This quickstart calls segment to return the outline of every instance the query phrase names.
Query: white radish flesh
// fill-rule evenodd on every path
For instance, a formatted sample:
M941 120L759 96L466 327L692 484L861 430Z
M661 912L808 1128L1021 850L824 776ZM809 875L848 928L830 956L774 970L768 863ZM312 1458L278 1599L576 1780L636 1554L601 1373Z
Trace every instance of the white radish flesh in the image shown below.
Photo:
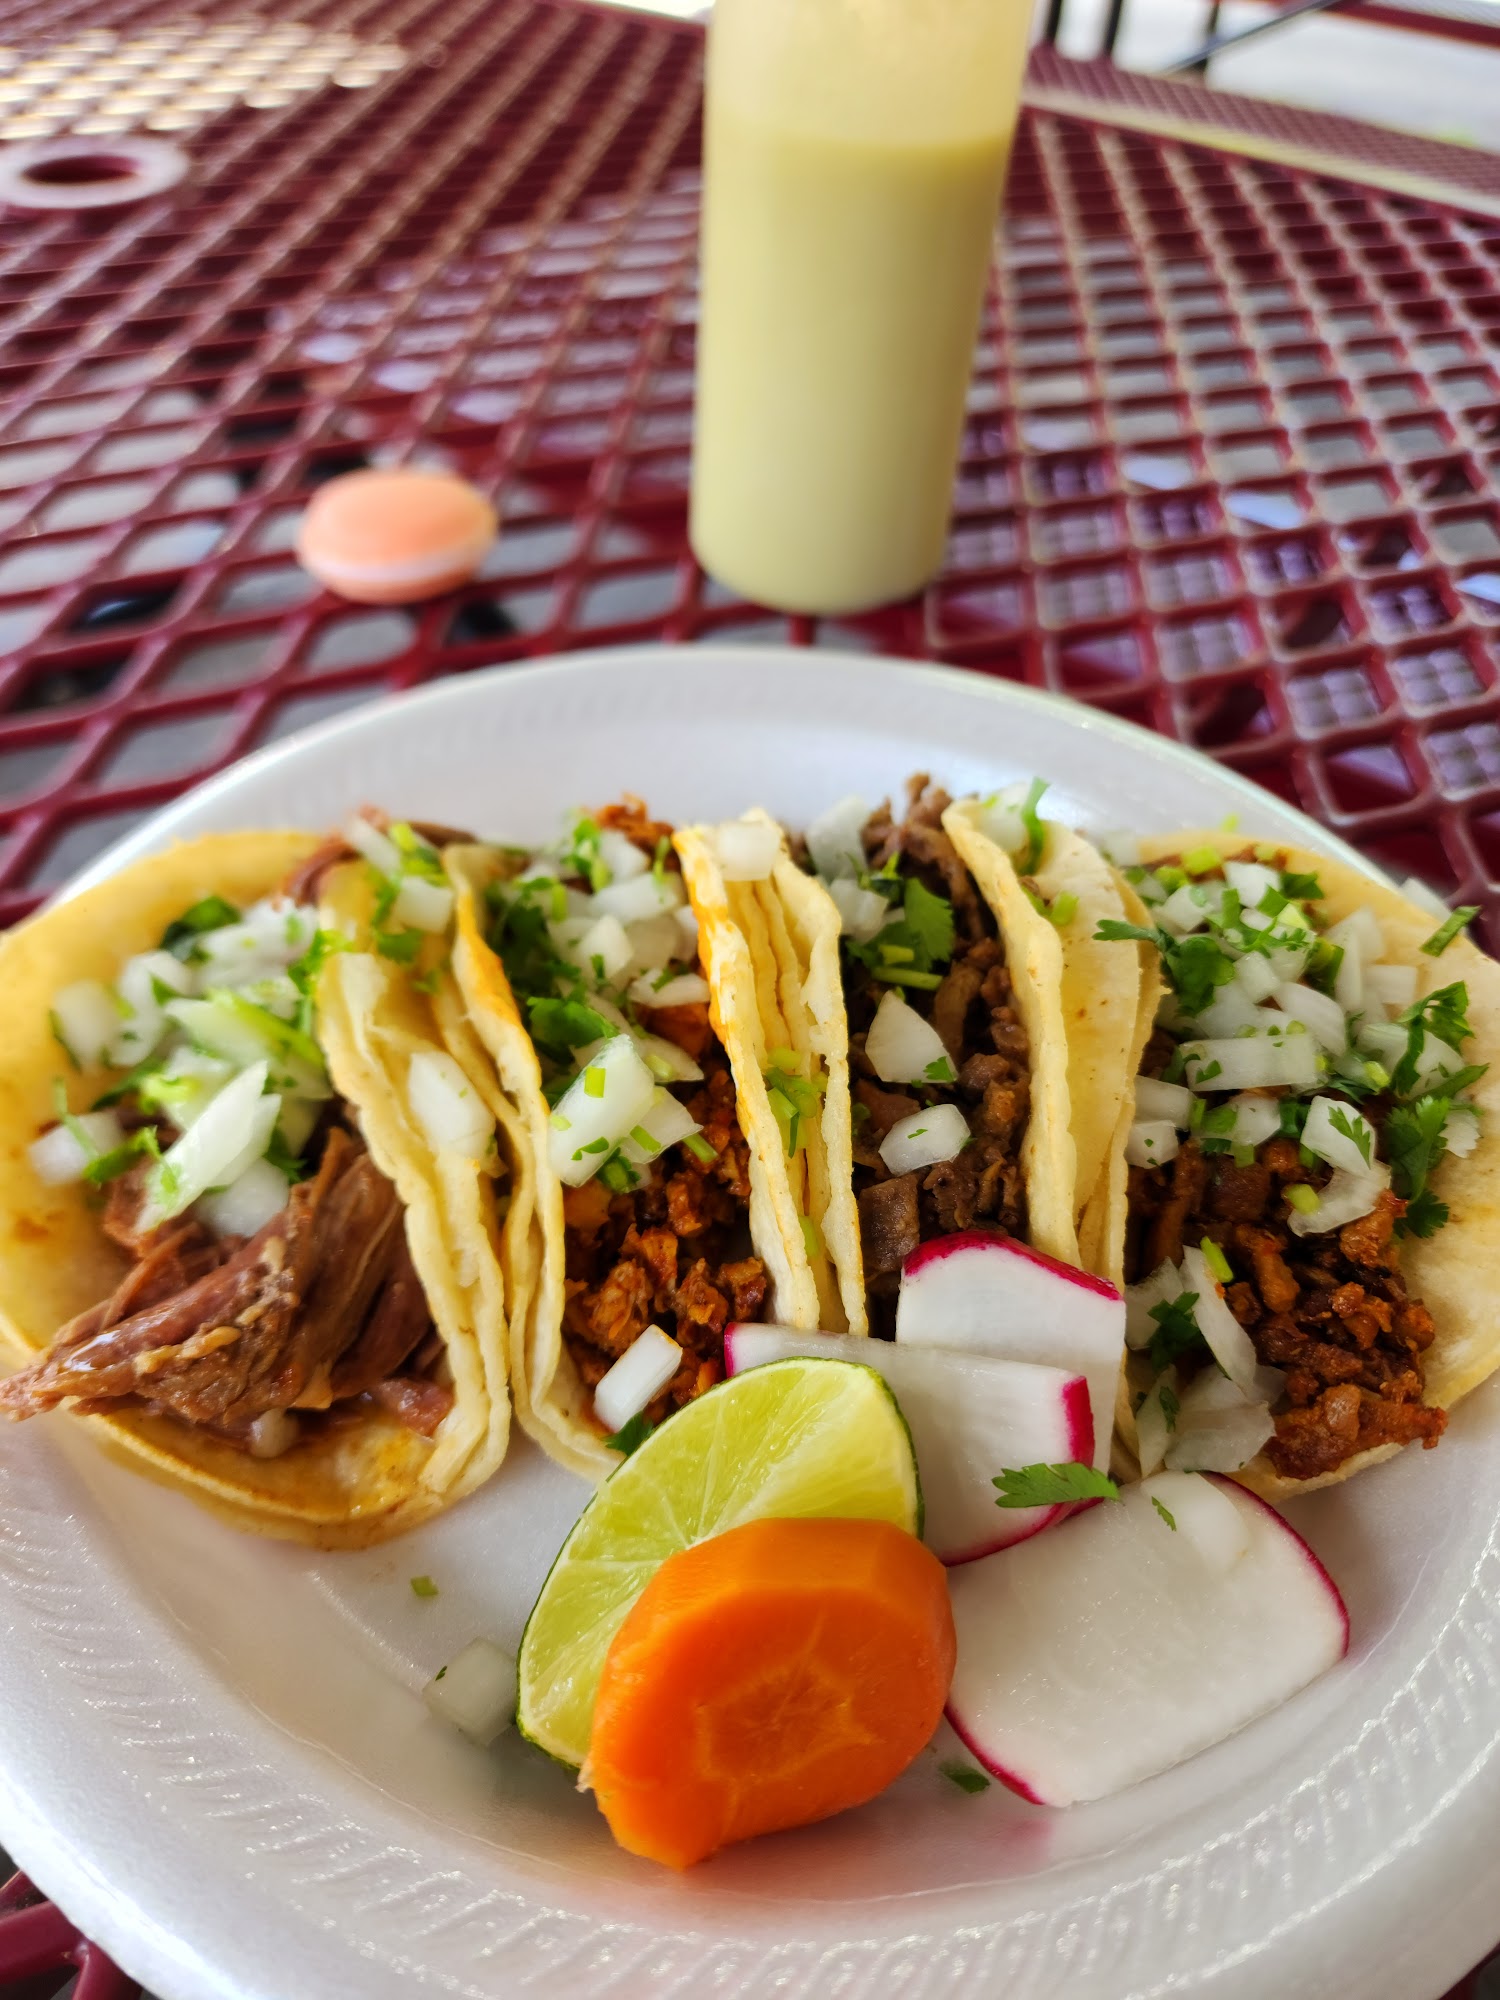
M1344 1657L1349 1621L1337 1588L1310 1550L1271 1508L1230 1482L1169 1473L1127 1488L1120 1502L1100 1505L1060 1525L1046 1537L954 1571L949 1581L959 1644L948 1718L981 1765L1024 1797L1053 1807L1102 1798L1165 1771L1228 1737L1286 1701Z
M1117 1386L1124 1346L1125 1310L1123 1297L1112 1285L998 1235L974 1229L924 1244L905 1261L897 1305L896 1341L984 1354L1000 1359L1048 1366L1084 1376L1088 1383L1095 1439L1094 1463L1101 1468L1108 1464Z
M476 1638L461 1650L423 1689L423 1698L433 1716L454 1727L482 1748L488 1748L513 1720L517 1705L517 1668L515 1658L488 1639Z
M554 1171L565 1185L580 1186L592 1178L609 1154L651 1110L657 1082L628 1035L617 1035L602 1042L552 1111L549 1129L549 1158Z
M247 1238L253 1236L286 1207L290 1187L285 1175L263 1157L253 1162L233 1183L218 1192L205 1195L197 1205L197 1212L220 1237L237 1236Z
M879 1148L880 1157L893 1175L923 1169L955 1157L971 1137L970 1130L961 1112L955 1104L943 1103L909 1115L893 1124Z
M408 1088L413 1111L425 1135L436 1151L475 1160L484 1157L494 1133L494 1118L475 1086L452 1055L442 1050L419 1050L411 1057L408 1074Z
M993 1480L1003 1468L1093 1461L1095 1441L1087 1385L1082 1376L1061 1369L859 1337L800 1332L775 1326L733 1325L725 1333L726 1374L797 1356L834 1359L873 1368L889 1383L911 1432L925 1504L924 1540L945 1564L961 1564L1028 1538L1069 1513L1068 1506L1000 1509Z
M945 1083L954 1081L955 1072L945 1046L935 1028L911 1007L893 988L883 995L866 1035L866 1054L882 1082Z
M79 1114L68 1123L55 1125L29 1147L28 1156L34 1171L44 1184L54 1186L79 1182L90 1162L124 1143L125 1133L113 1112L106 1110Z
M122 1019L115 997L110 988L96 980L84 980L60 989L53 998L52 1013L56 1034L76 1063L83 1069L100 1063L120 1029Z
M668 1385L682 1363L683 1349L654 1324L647 1326L599 1381L594 1392L594 1415L609 1433L618 1432L630 1419L640 1413Z
M817 874L830 884L840 878L855 878L866 866L861 832L870 814L866 802L857 795L848 795L828 809L810 824L805 835L809 855Z

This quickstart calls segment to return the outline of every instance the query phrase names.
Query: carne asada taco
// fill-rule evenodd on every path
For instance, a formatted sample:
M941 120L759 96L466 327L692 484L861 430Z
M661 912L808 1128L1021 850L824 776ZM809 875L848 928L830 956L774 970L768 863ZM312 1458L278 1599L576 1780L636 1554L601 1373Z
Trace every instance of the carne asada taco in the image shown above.
M774 1297L778 1314L806 1328L818 1325L819 1291L790 1190L785 1155L759 1072L747 1077L730 1059L728 1018L737 1012L700 941L671 829L629 798L594 815L575 815L558 844L540 851L455 846L445 856L458 896L455 970L473 1023L522 1122L537 1206L528 1311L512 1325L511 1374L519 1419L553 1457L590 1478L619 1463L609 1439L637 1419L653 1423L720 1379L725 1324L762 1318ZM795 1048L811 1046L799 1026Z
M1041 786L956 804L923 777L912 780L905 819L848 798L817 820L805 836L808 859L837 909L844 935L842 981L848 1019L854 1121L848 1153L830 1129L830 1153L848 1160L857 1202L871 1327L890 1333L903 1260L922 1242L988 1223L1072 1264L1079 1261L1078 1223L1105 1174L1110 1141L1129 1082L1139 999L1139 966L1091 942L1097 921L1125 913L1119 884L1106 863L1081 837L1037 817Z
M1132 1350L1119 1427L1146 1474L1160 1466L1233 1472L1263 1495L1286 1497L1337 1481L1415 1440L1436 1446L1452 1405L1500 1366L1500 1078L1490 1066L1500 1041L1500 969L1460 934L1472 910L1439 921L1398 892L1325 857L1214 833L1190 832L1141 841L1139 862L1124 871L1150 909L1146 925L1102 926L1106 937L1154 944L1171 994L1147 1047L1123 1150L1129 1197L1120 1223Z
M441 1510L497 1469L507 1442L505 1307L495 1232L496 1117L506 1110L482 1051L464 1032L450 978L437 963L451 900L436 853L407 828L364 828L392 877L373 895L364 863L335 865L340 850L299 831L212 835L135 864L100 886L43 912L0 944L9 1023L0 1069L0 1341L20 1370L0 1383L0 1412L15 1419L68 1407L117 1455L254 1531L336 1547L382 1540Z

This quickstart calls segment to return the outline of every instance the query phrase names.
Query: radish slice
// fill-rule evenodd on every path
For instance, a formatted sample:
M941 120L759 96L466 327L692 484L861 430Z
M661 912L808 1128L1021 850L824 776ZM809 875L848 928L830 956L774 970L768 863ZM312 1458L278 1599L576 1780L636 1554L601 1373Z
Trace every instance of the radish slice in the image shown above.
M1228 1480L1168 1472L1126 1489L1121 1501L1092 1508L1059 1526L1046 1538L956 1570L949 1582L959 1646L948 1711L951 1724L981 1764L1023 1797L1052 1807L1102 1798L1158 1774L1230 1736L1294 1695L1343 1657L1350 1639L1347 1612L1337 1588L1310 1549L1272 1508Z
M905 1260L897 1307L896 1341L983 1354L999 1359L1055 1367L1087 1379L1094 1425L1094 1465L1108 1467L1117 1385L1124 1349L1125 1306L1115 1286L1045 1256L1009 1238L972 1229L921 1246Z
M735 1324L725 1330L725 1372L732 1376L758 1365L797 1356L822 1357L874 1368L890 1385L913 1437L925 1508L924 1540L946 1565L964 1563L1029 1538L1072 1511L1065 1505L1012 1510L997 1507L994 1479L1002 1469L1045 1463L1091 1463L1095 1443L1086 1381L1065 1370L937 1349L916 1350L881 1340L795 1331L784 1327Z

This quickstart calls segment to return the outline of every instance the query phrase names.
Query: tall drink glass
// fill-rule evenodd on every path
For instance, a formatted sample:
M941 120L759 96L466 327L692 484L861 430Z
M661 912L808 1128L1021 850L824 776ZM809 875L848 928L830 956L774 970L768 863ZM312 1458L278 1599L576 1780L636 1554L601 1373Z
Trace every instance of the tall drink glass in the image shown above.
M717 0L709 38L701 303L691 539L701 563L741 595L793 612L838 613L897 599L919 589L941 566L965 401L1005 168L1018 114L1030 11L1028 0Z

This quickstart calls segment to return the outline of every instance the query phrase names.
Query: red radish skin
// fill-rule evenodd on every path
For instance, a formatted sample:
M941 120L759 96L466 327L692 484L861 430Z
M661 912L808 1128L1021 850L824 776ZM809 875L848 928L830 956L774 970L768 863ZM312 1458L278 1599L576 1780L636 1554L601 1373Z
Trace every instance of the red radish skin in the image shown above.
M1003 1245L1005 1250L1060 1277L1070 1284L1109 1300L1120 1298L1117 1288L1107 1281L1038 1251L995 1229L973 1228L924 1243L908 1255L903 1265L903 1277L915 1276L931 1265L944 1261L957 1252L996 1243Z
M1009 1362L976 1353L826 1334L765 1325L730 1323L724 1335L725 1371L730 1377L756 1365L793 1354L812 1354L872 1367L885 1376L911 1428L927 1501L926 1541L947 1567L965 1564L1016 1545L1066 1519L1075 1509L1073 1504L1010 1510L996 1506L993 1477L1007 1465L1068 1461L1090 1463L1094 1454L1093 1410L1088 1383L1084 1376L1025 1362ZM1037 1394L1051 1400L1046 1421L1003 1429L1008 1396ZM986 1395L994 1396L995 1429L974 1421ZM949 1395L955 1415L949 1422Z
M1303 1536L1264 1498L1228 1475L1213 1473L1199 1474L1214 1485L1229 1489L1273 1517L1287 1536L1299 1546L1306 1560L1323 1582L1329 1596L1335 1604L1342 1622L1343 1642L1340 1658L1346 1657L1351 1643L1352 1631L1347 1605L1338 1586L1326 1566Z
M989 1756L953 1713L950 1706L945 1712L945 1719L952 1730L982 1769L1013 1793L1029 1803L1044 1808L1048 1808L1048 1801L1042 1797L1021 1777L1008 1771Z

